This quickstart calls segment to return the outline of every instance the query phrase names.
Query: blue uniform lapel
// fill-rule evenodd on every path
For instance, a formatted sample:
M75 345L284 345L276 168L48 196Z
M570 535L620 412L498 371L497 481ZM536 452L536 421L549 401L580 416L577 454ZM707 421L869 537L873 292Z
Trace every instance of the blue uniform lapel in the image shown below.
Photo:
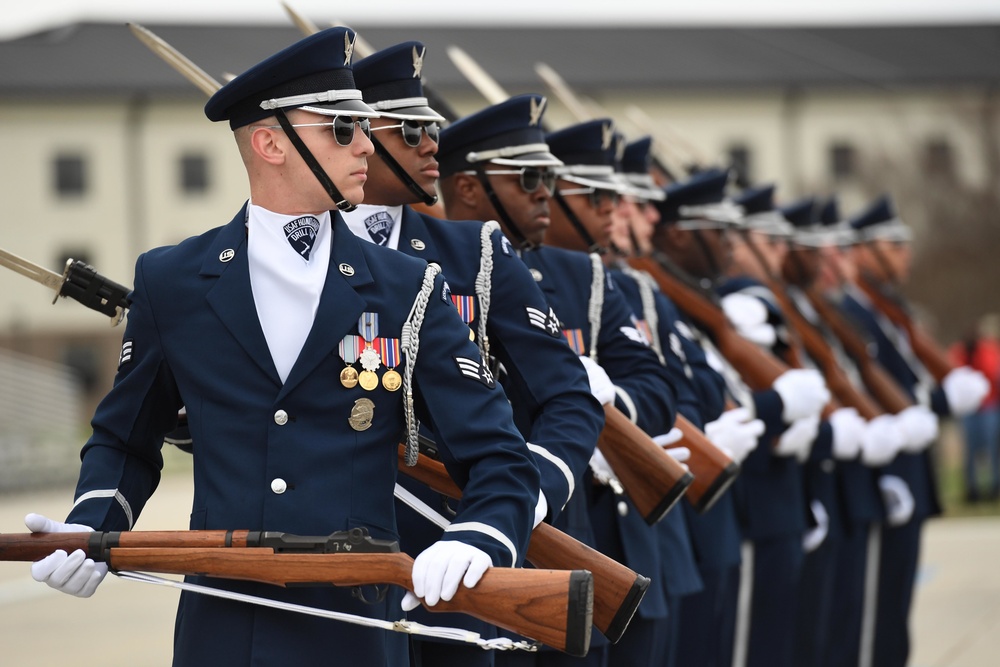
M405 254L425 260L429 263L434 262L440 263L440 254L426 225L421 215L405 204L402 209L398 250ZM415 242L418 247L414 247Z
M246 204L233 220L221 230L204 261L200 275L219 277L215 284L210 288L206 296L208 303L232 335L248 354L273 381L277 385L281 384L256 312L249 275L246 235Z
M373 279L360 245L363 241L357 239L337 212L332 212L333 232L330 263L325 284L311 331L279 395L279 399L288 393L305 378L330 354L337 354L337 346L346 334L357 332L357 321L366 308L367 301L355 291L356 287L372 283Z

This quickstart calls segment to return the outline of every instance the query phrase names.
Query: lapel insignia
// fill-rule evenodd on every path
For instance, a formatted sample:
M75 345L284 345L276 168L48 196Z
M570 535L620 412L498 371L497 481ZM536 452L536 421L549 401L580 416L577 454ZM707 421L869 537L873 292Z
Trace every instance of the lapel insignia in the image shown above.
M547 101L546 97L532 97L530 100L530 113L529 126L538 126L545 108Z
M489 389L495 388L495 380L492 373L481 360L477 360L461 357L454 357L460 373L464 376L478 381Z
M341 263L338 268L340 272L344 275L349 277L354 275L355 271L353 267L349 264L345 263Z
M534 268L530 268L529 270L533 278L536 282L540 282L543 280L543 276L541 272Z
M602 150L608 150L611 146L614 136L614 128L612 123L605 123L602 127Z
M219 261L225 263L231 261L235 255L235 251L232 249L226 249L220 253L219 257Z
M414 72L412 78L420 78L422 70L424 58L426 51L426 46L419 54L415 45L412 50L413 62L413 68Z
M412 239L410 242L411 247L415 250L420 251L424 250L426 248L426 244L422 240L418 239Z
M356 34L346 30L344 37L345 44L344 45L344 56L345 54L344 66L350 66L355 44ZM354 38L352 40L352 34Z
M540 329L552 337L558 338L560 334L560 325L557 317L550 306L548 313L526 305L526 311L528 318L530 324Z

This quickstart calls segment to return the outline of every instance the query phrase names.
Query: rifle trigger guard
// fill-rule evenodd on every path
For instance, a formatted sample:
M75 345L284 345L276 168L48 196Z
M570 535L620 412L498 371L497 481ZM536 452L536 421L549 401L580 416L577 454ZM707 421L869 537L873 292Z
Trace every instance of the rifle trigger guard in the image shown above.
M372 605L384 601L388 591L388 585L376 584L371 586L375 591L375 597L373 600L369 600L364 593L364 587L358 586L351 589L352 597L362 602L362 603Z

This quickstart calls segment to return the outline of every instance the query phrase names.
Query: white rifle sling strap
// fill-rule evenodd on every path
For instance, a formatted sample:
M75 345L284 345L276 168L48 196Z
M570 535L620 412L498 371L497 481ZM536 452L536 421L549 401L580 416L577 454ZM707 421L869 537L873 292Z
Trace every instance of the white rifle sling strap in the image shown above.
M474 644L486 650L521 650L536 651L538 646L522 641L514 641L509 638L484 639L476 632L442 626L429 626L406 620L388 621L301 605L189 583L138 572L114 572L118 577L124 580L170 587L189 592L324 618L370 627L409 634L413 634Z
M476 277L475 288L479 303L478 342L483 361L489 363L489 343L486 333L488 315L490 306L493 264L493 252L492 233L500 228L497 221L486 221L481 228L481 246L480 269Z
M597 363L597 346L601 323L604 300L604 286L605 280L604 265L600 255L592 252L589 256L592 264L592 272L591 293L588 305L588 320L590 328L590 334L589 357Z
M421 288L415 299L401 333L401 346L405 359L403 380L402 384L404 395L407 436L405 455L406 466L416 465L419 450L418 441L419 424L414 413L412 386L412 375L419 348L419 335L429 299L434 287L435 278L440 272L440 267L433 263L427 265Z

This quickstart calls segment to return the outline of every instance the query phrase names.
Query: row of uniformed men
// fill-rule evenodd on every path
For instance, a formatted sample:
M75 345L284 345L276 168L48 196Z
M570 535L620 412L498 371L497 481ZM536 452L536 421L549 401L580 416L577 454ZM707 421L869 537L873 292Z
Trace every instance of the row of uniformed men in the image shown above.
M934 414L916 404L923 372L902 344L906 336L875 313L851 285L852 255L874 279L887 279L886 254L898 276L905 262L905 226L884 207L871 209L846 225L835 214L822 221L775 208L772 188L758 188L731 199L727 172L709 169L663 188L652 181L648 138L626 145L609 118L546 133L544 96L522 95L448 124L428 103L420 83L424 46L408 41L338 69L352 76L317 98L313 71L297 71L313 52L351 44L352 32L338 28L315 34L228 84L205 107L212 120L228 119L236 131L286 107L335 116L330 128L338 146L352 146L357 128L371 131L362 205L330 217L336 259L337 229L440 266L447 279L433 294L462 315L483 360L453 354L459 376L493 390L495 372L539 474L534 523L549 522L654 580L625 635L614 645L596 633L587 658L574 659L553 651L492 653L447 643L411 640L410 664L779 665L905 665L907 619L922 521L936 510L926 448L937 436ZM705 514L683 504L650 528L611 483L616 474L594 447L604 419L599 404L613 404L682 462L688 454L670 427L682 413L743 466L734 486ZM806 357L792 356L797 344L772 288L783 283L817 326L824 327L805 297L820 266L831 298L871 326L866 336L878 344L877 358L914 401L898 414L861 415L852 407L833 408L823 376ZM425 583L417 568L446 569L461 561L460 575L503 562L495 543L509 544L508 564L522 561L525 536L490 513L496 490L467 484L462 502L452 508L417 483L403 482L417 499L396 507L402 547L417 557L414 590L428 605L452 593ZM354 401L348 426L360 434L397 409L387 400L409 385L407 339L390 335L400 328L366 306L338 347L342 391ZM633 270L628 259L652 255L665 270L715 290L733 327L770 354L794 362L767 387L741 373L741 360L724 357L696 312L677 308L650 274ZM312 319L274 318L297 285L255 282L254 265L282 276L297 270L254 254L253 207L248 211L250 279L264 338L283 385L302 380L296 372ZM426 432L442 444L442 457L460 479L467 469L449 443L480 434L444 425L463 416L436 400L440 388L418 372L415 383ZM323 248L323 221L289 216L276 238L306 259ZM946 379L934 408L961 412L979 404L980 378L963 369ZM107 529L92 501L109 495L83 475L71 521ZM457 516L444 535L415 512L421 502ZM277 496L306 485L275 476L269 487ZM318 179L333 202L352 200L342 186ZM413 207L432 205L439 189L447 221ZM332 262L345 277L354 278L359 262ZM831 230L848 236L859 249L846 254ZM849 355L838 354L840 366L861 384ZM464 540L479 548L457 554L441 552ZM397 646L385 648L386 664L402 664ZM296 126L278 115L280 129L293 135ZM418 619L440 625L443 619L413 611ZM294 86L274 85L275 68ZM201 607L198 613L232 613L231 609ZM185 399L189 415L206 409ZM319 637L297 650L309 656ZM191 429L196 443L212 439ZM790 282L770 282L782 270Z

